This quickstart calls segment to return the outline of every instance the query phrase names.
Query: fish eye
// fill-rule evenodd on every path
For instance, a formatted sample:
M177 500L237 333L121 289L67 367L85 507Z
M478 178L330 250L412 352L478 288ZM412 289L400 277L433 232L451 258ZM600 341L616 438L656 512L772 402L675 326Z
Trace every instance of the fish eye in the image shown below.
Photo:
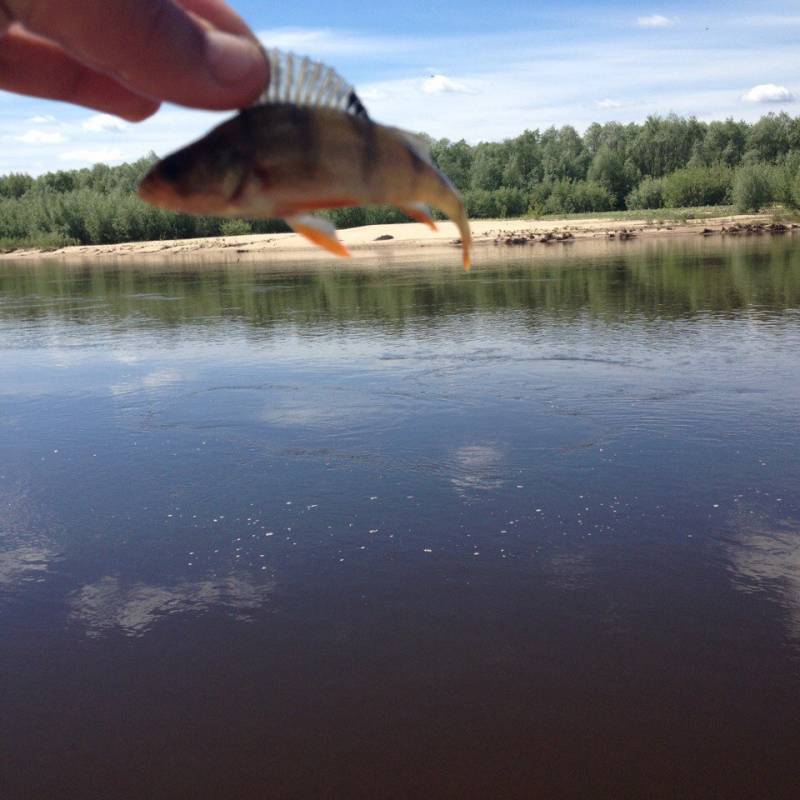
M180 179L186 170L190 165L190 157L185 151L181 151L168 156L160 163L160 172L163 178L171 182L175 182Z

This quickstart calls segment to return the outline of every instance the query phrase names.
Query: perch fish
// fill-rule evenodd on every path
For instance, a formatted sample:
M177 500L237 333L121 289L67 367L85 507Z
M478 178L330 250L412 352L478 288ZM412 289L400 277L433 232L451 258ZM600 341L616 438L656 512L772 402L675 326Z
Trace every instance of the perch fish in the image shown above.
M460 232L464 267L469 268L472 241L468 219L461 198L447 177L434 165L424 142L410 133L372 121L355 92L335 71L315 61L274 50L265 52L272 68L269 86L256 103L209 132L206 136L157 162L141 182L138 193L147 202L173 211L214 216L284 219L293 230L340 257L350 255L330 221L310 213L314 210L373 204L392 204L411 218L436 229L427 206L435 206L454 221Z

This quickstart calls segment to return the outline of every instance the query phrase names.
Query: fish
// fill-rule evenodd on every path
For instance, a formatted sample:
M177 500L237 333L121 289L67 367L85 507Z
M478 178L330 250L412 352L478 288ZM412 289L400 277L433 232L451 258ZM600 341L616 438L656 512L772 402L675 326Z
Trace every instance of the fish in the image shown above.
M325 64L278 50L264 50L270 66L270 84L253 105L243 109L198 140L174 152L154 164L139 184L138 192L142 200L162 208L191 214L285 220L292 230L340 257L351 255L329 220L311 213L318 210L386 203L398 207L404 214L437 230L428 206L436 207L453 221L459 230L464 269L470 268L472 241L468 217L461 197L447 176L435 165L424 141L412 133L373 121L352 86Z

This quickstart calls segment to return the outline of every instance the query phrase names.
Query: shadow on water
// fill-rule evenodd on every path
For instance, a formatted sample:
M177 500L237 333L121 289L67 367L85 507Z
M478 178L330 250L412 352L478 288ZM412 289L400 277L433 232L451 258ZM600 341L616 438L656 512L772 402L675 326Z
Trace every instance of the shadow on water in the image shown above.
M794 797L800 722L800 465L800 245L788 237L731 242L696 238L522 254L500 250L470 274L436 264L311 265L0 262L0 786L4 798L51 797Z

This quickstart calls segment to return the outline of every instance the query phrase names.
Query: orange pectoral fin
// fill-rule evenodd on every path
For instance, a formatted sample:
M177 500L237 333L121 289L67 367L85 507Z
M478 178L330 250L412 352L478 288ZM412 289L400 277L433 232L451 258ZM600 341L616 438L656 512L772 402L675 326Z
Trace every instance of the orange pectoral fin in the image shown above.
M430 211L424 204L418 203L414 203L398 207L401 212L410 218L418 222L425 224L434 231L438 230L436 225L430 215Z
M286 218L287 224L296 232L315 244L338 256L347 257L351 255L347 247L337 238L334 226L326 220L306 214Z

